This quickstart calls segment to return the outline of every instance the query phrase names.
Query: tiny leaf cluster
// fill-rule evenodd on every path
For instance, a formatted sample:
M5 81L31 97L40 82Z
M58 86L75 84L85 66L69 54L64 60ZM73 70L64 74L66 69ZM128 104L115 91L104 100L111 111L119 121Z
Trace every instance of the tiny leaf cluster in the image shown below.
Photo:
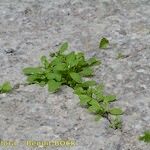
M12 90L12 86L11 86L10 82L6 82L8 81L4 82L1 86L0 84L0 94L5 93L7 93L11 91Z
M138 138L140 139L138 140L143 141L147 143L150 143L150 129L149 131L145 131L143 135Z
M23 69L24 74L27 75L27 80L29 84L40 84L38 85L43 86L47 85L48 87L49 92L53 93L58 91L62 85L67 85L72 88L74 89L74 93L77 94L80 100L80 104L84 107L85 107L92 113L96 115L96 120L98 120L102 117L104 117L108 119L111 124L110 127L115 128L113 129L121 128L121 121L117 116L122 115L123 111L119 108L114 107L110 107L110 103L111 103L117 100L116 96L112 95L106 95L104 92L104 86L100 84L98 84L93 80L84 81L86 77L92 77L94 74L93 66L100 64L101 62L99 61L94 57L87 59L85 58L84 53L80 52L69 52L67 51L68 47L68 43L66 42L61 45L58 51L58 52L50 54L50 58L45 57L47 56L42 56L41 59L41 66L35 67L28 67ZM116 116L114 120L112 116Z

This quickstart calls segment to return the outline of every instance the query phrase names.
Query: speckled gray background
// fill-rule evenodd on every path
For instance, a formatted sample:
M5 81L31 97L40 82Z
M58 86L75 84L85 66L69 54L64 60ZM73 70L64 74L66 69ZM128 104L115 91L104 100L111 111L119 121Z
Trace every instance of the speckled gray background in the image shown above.
M64 87L56 94L49 94L46 88L42 88L35 85L25 86L21 86L9 94L0 94L0 139L5 140L14 140L20 142L26 140L38 140L71 139L76 141L76 146L69 148L56 148L48 147L47 150L66 150L70 149L75 150L149 150L150 146L142 142L138 141L138 136L142 134L145 129L150 129L150 0L0 0L0 83L8 79L14 85L18 83L24 83L26 78L22 73L22 68L29 66L34 66L38 65L40 56L48 54L57 50L59 44L64 41L69 41L71 50L80 50L86 53L86 57L96 56L102 60L102 66L95 69L96 76L93 78L98 82L103 82L106 86L106 91L114 93L118 96L118 100L115 105L120 107L126 112L123 116L123 131L109 129L107 120L103 119L99 122L94 122L94 117L85 110L79 106L77 97L72 94L72 88ZM104 36L110 40L110 47L106 50L99 50L98 45L99 39ZM30 149L23 144L19 144L14 148L10 147L8 148L0 147L0 150L26 150ZM126 58L118 60L116 58L119 52L129 56ZM43 148L33 148L38 150Z

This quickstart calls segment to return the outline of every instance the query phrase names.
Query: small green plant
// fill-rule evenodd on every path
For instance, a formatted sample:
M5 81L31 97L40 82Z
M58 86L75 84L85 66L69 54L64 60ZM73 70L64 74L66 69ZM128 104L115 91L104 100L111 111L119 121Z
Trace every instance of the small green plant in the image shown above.
M81 78L86 77L93 76L93 70L92 66L98 64L100 64L100 61L96 60L96 58L91 58L87 60L86 60L84 55L82 52L74 53L76 52L71 52L66 54L64 53L68 48L68 44L66 43L64 43L60 48L58 52L49 55L53 56L52 57L50 61L46 56L42 56L41 59L41 66L35 67L30 67L23 69L24 74L28 76L27 80L29 84L38 84L42 86L44 86L47 84L48 84L48 88L50 92L55 92L59 89L61 85L67 85L71 87L75 87L78 84L83 82L83 79Z
M103 117L108 119L108 120L110 123L110 127L114 129L117 129L122 127L121 124L122 123L118 116L122 115L123 113L123 111L119 108L114 107L110 107L110 103L111 103L117 100L116 96L114 95L106 95L104 92L104 86L100 84L101 85L97 85L94 81L87 81L81 84L76 85L75 89L75 93L79 96L80 100L80 104L85 107L92 113L96 115L95 121L96 120L98 120ZM115 116L115 120L114 118Z
M138 140L143 141L147 143L150 143L150 130L146 131L145 131L143 135L138 138L140 139Z
M63 43L60 47L58 52L50 54L51 58L51 59L47 58L46 56L42 56L41 59L41 66L35 67L30 67L23 69L24 74L28 76L27 80L29 84L38 84L42 86L48 85L48 90L51 92L57 92L61 86L62 85L67 85L72 88L74 89L74 93L78 95L80 100L80 104L85 107L92 113L96 115L96 120L98 120L102 117L103 117L107 118L112 125L111 127L115 129L120 127L120 125L118 125L116 119L115 121L111 119L110 120L110 116L115 116L122 115L123 111L119 108L115 108L110 107L110 103L114 102L116 99L117 101L116 96L112 95L106 95L104 92L104 86L100 84L101 85L97 84L94 80L85 81L84 78L93 76L93 66L102 63L95 58L86 59L83 53L81 52L70 52L70 53L66 51L68 48L68 43Z
M106 38L102 38L99 43L99 48L105 49L108 48L109 44L109 40Z
M7 93L11 91L12 90L12 86L11 86L10 82L5 82L1 85L0 86L0 94L5 93Z

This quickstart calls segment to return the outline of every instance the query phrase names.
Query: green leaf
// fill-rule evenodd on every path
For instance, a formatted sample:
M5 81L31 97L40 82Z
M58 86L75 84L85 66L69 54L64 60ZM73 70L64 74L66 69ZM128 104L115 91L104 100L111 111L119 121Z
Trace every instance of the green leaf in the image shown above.
M63 63L62 62L62 57L57 57L59 56L55 57L54 57L50 64L51 66L55 66L55 65Z
M63 55L59 55L55 57L54 57L51 62L50 64L51 68L53 66L59 65L57 64L65 63L65 56Z
M35 74L31 75L29 75L27 79L27 80L29 84L33 84L37 83L38 84L43 80L45 80L45 75Z
M106 49L109 45L109 40L105 38L102 38L99 45L99 48Z
M38 83L36 80L38 79L37 75L29 75L27 79L28 83L33 84L34 83Z
M92 80L91 81L87 81L82 83L81 86L83 87L87 87L96 85L96 81Z
M111 102L116 101L116 96L114 95L109 95L105 96L104 100L108 102Z
M139 140L142 141L149 143L150 143L150 129L149 131L145 131L143 135L139 137Z
M108 112L109 110L109 103L107 101L103 101L102 104L103 109L104 107L105 112Z
M91 106L89 108L90 111L94 113L98 113L98 112L102 111L102 107L100 105L96 100L92 99L89 103Z
M59 52L62 53L68 49L68 42L66 42L62 44L59 49Z
M104 89L104 84L100 84L98 85L97 85L96 89L99 91L103 91Z
M57 82L54 80L49 80L48 83L48 88L49 92L55 92L60 88L61 84L61 82Z
M92 88L92 91L95 98L98 102L104 101L105 95L104 97L103 87L100 85L99 85L94 88Z
M45 68L48 68L49 64L48 60L47 60L46 56L42 56L41 58L41 62Z
M44 72L42 68L38 67L35 68L31 67L26 67L28 68L24 68L23 71L24 74L27 75L39 74L43 74Z
M79 60L84 60L84 53L82 52L77 52L76 54L76 58Z
M81 77L78 73L72 72L71 71L70 75L72 79L78 83L81 83L82 81Z
M5 82L1 87L1 92L4 93L10 92L12 90L12 86L11 86L10 82Z
M82 68L84 69L80 72L80 76L81 75L85 77L94 75L93 74L93 69L89 68L91 67L85 67L87 68Z
M87 61L88 65L92 66L90 65L96 65L101 64L101 61L99 61L95 58L93 58L95 57L91 58L88 60Z
M66 56L66 61L69 66L72 67L78 64L78 59L77 61L76 56L74 52L72 52Z
M78 66L81 66L79 67L83 66L87 66L88 65L86 61L85 60L84 54L81 52L80 52L76 54L76 60L78 60Z
M61 64L56 64L58 65L54 66L53 70L54 68L54 71L65 71L66 69L66 64L64 63L59 63Z
M97 101L100 102L104 101L104 97L103 93L100 92L96 94L95 93Z
M84 94L87 92L85 91L84 90L82 87L78 87L76 88L75 89L75 94L79 95Z
M61 74L57 73L47 73L46 75L47 79L52 80L50 79L55 79L57 81L61 81Z
M115 115L122 115L123 113L123 111L119 108L113 108L109 110L110 114Z
M89 102L92 100L91 97L90 97L86 95L79 95L80 103L82 105L88 105L88 101Z
M93 98L93 91L92 91L92 87L90 86L88 87L88 89L86 89L86 94L89 96ZM86 88L87 88L87 87Z

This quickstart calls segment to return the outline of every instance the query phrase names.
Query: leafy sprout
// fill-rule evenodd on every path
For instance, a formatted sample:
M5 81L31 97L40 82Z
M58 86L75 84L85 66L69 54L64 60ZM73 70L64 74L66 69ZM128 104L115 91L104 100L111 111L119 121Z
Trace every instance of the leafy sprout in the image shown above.
M5 93L7 93L11 91L12 90L12 86L11 86L10 82L7 81L5 82L1 85L0 86L0 94Z
M146 131L145 131L143 135L138 138L140 139L138 140L143 141L147 143L150 143L150 130Z

